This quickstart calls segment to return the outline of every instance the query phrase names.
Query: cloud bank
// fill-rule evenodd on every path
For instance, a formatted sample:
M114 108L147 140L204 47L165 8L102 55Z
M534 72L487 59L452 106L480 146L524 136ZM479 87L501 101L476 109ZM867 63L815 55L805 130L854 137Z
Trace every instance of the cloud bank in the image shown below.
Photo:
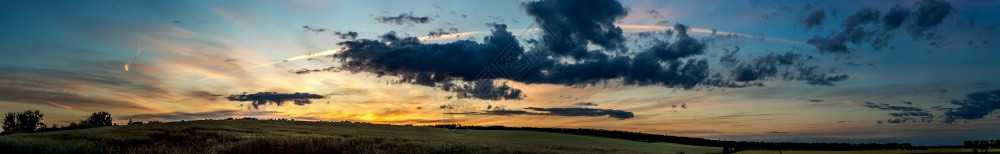
M943 39L937 34L927 32L943 22L944 19L948 17L956 11L949 2L938 0L924 0L916 3L918 7L917 11L912 14L910 10L897 5L893 7L883 16L880 11L870 8L863 8L852 14L841 22L842 29L833 36L815 36L807 41L821 52L830 53L850 53L852 49L849 48L848 44L852 44L858 46L868 46L874 50L880 50L889 45L887 42L893 38L891 31L906 24L907 30L914 38L922 38L926 40L937 41L930 44L938 47ZM811 27L808 21L814 17L810 16L807 20L807 29Z
M485 84L482 80L504 79L527 84L552 84L570 86L585 86L607 83L631 86L657 86L686 89L698 87L746 87L752 85L761 85L762 81L778 74L777 67L784 67L799 63L802 56L793 53L769 55L750 62L740 63L730 77L713 71L707 59L696 57L706 55L707 42L688 36L690 27L676 23L671 30L650 34L657 39L648 40L654 45L646 49L631 51L625 47L625 39L620 28L613 24L626 15L628 11L619 2L611 0L596 1L592 3L577 3L565 0L542 0L523 4L524 9L542 28L542 39L527 39L531 47L526 49L504 24L490 24L492 32L481 41L463 40L445 43L425 43L414 37L402 37L391 31L380 36L376 39L362 39L339 42L344 51L331 55L341 65L323 69L297 71L297 73L307 73L317 71L347 71L353 73L371 73L380 76L392 76L401 78L395 83L416 84L454 92L461 98L473 98L489 100L517 100L524 97L519 89L503 84ZM817 66L795 65L794 70L781 74L782 79L804 81L808 84L833 86L833 82L847 79L847 75L829 75ZM601 49L590 49L588 45L597 46ZM442 29L431 33L447 33ZM404 13L401 17L412 16Z
M884 103L879 104L870 102L865 102L862 106L874 109L889 111L895 112L888 114L895 118L889 119L885 121L878 120L876 123L880 124L884 123L895 124L899 123L916 122L921 122L928 123L933 121L934 115L930 113L926 110L922 108L903 106L897 106Z
M964 99L950 101L951 104L958 105L960 106L957 108L947 108L943 116L945 123L951 123L961 119L970 120L983 118L997 110L1000 109L1000 89L997 90L994 90L970 93L966 95Z
M628 119L634 117L634 113L626 111L621 110L607 109L585 108L571 107L573 108L547 108L527 107L526 110L515 110L501 109L487 110L482 112L476 113L467 113L469 114L492 115L540 115L563 116L585 116L592 117L607 116L611 118L622 119Z
M378 17L374 18L380 23L393 24L399 25L410 24L421 24L428 23L433 19L429 17L425 16L421 17L417 16L414 16L412 12L410 13L403 13L397 16L386 16Z
M233 94L226 97L227 100L232 101L238 101L242 102L247 101L251 102L251 106L255 109L259 109L259 106L266 105L270 103L274 104L279 106L286 102L290 101L297 105L303 105L310 104L312 99L321 99L326 97L319 95L307 93L302 93L298 92L294 93L263 92L262 92L250 94L245 93L239 94Z

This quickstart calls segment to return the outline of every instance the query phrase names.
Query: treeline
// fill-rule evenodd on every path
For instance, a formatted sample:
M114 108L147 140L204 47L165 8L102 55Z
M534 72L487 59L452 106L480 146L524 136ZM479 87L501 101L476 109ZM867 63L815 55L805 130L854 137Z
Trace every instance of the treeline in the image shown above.
M988 153L990 149L995 147L1000 148L1000 140L991 140L993 141L987 140L969 140L963 142L964 147L973 149L973 153L983 152L984 153Z
M732 141L715 140L700 138L673 136L624 131L614 130L592 129L578 128L574 129L566 128L546 128L524 127L486 126L470 126L448 125L431 125L431 127L454 129L496 130L518 130L548 132L569 134L593 136L622 139L645 142L665 142L690 145L718 147L723 147L726 153L747 150L806 150L829 151L871 150L922 150L928 148L921 146L913 146L908 143L805 143L781 142Z
M10 112L5 115L3 119L3 132L0 132L0 135L7 135L17 133L23 133L42 132L64 130L78 129L98 127L108 126L112 126L116 125L112 121L111 115L106 112L100 112L94 113L90 116L78 122L73 122L66 126L61 126L56 124L48 125L43 122L44 114L42 114L37 110L34 111L29 110L22 112Z
M515 130L547 132L612 138L646 142L664 142L700 146L723 147L723 153L731 153L746 150L793 150L836 151L871 150L925 150L931 148L970 148L975 152L987 152L994 147L1000 147L1000 140L975 140L965 141L963 146L913 146L909 143L806 143L782 142L734 141L716 140L701 138L674 136L615 130L576 128L548 128L526 127L486 126L466 126L450 124L441 124L439 125L427 125L423 127L431 127L451 129L496 130ZM42 120L44 115L37 111L29 110L21 113L13 112L7 113L3 120L3 131L0 135L7 135L17 133L24 133L79 129L108 126L118 126L112 122L111 114L105 112L98 112L79 122L74 122L64 127L57 125L48 126ZM262 120L295 121L295 119L261 119L249 117L229 118L216 120ZM355 122L344 120L346 121L317 121L321 122L350 123L357 123L376 124L367 122ZM144 124L141 122L133 122L130 118L127 124ZM160 121L150 121L147 123L160 123Z

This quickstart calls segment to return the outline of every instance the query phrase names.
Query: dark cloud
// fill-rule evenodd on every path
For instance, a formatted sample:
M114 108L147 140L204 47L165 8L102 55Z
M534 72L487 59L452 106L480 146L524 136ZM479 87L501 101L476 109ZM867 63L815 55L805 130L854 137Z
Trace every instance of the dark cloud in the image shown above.
M848 53L849 51L846 43L852 43L857 45L870 44L874 49L878 50L887 45L887 40L892 38L888 34L880 35L880 31L876 30L866 30L864 25L875 24L879 24L878 19L880 15L880 12L870 8L862 8L841 22L844 30L831 37L815 36L806 42L813 45L821 52L840 53Z
M862 106L870 108L882 110L899 111L903 111L920 112L925 111L924 109L920 108L912 107L900 106L896 106L885 103L879 104L874 103L870 102L865 102Z
M338 31L334 31L334 35L338 36L341 39L348 39L352 40L357 38L358 34L357 32L352 31L342 32Z
M824 102L824 100L814 99L812 99L807 101L811 102Z
M625 50L624 39L621 28L614 25L615 21L626 16L629 12L621 3L615 0L596 0L585 3L581 3L573 0L542 0L540 1L528 2L523 4L526 12L530 16L534 17L536 22L543 28L544 34L543 40L545 48L559 54L568 54L577 57L585 57L588 53L586 46L589 42L609 50Z
M339 45L346 47L346 51L332 55L335 59L339 59L343 64L338 67L326 69L337 71L364 72L376 73L380 76L397 76L402 78L397 83L408 83L443 88L447 91L469 91L477 87L474 82L471 89L460 89L450 81L456 80L467 81L476 81L482 79L496 79L492 76L483 76L483 69L493 66L492 62L496 56L506 52L518 55L523 54L523 49L511 33L506 30L506 25L496 24L494 28L492 35L485 38L483 44L468 40L464 40L442 44L422 44L414 37L399 38L393 31L381 36L381 40L361 39L357 40L340 42ZM305 73L312 71L306 70Z
M519 100L524 98L525 96L520 89L516 89L511 87L505 82L501 84L495 84L493 80L485 79L483 80L479 80L466 84L462 86L448 87L442 88L448 91L455 92L457 98L475 98L485 100Z
M879 110L891 111L895 112L887 114L895 118L886 120L885 123L893 124L911 122L917 122L918 119L920 123L921 122L928 123L933 121L934 115L930 113L926 110L922 108L913 107L905 106L897 106L884 103L879 104L870 102L865 102L862 106ZM876 122L879 124L884 123L880 120Z
M586 106L596 106L599 104L592 102L580 102L578 103L574 103L575 105Z
M822 72L826 72L820 70L819 66L806 66L804 67L799 67L797 74L792 73L788 73L784 76L785 80L797 80L806 81L806 84L815 85L834 86L833 82L843 81L849 78L848 74L832 75Z
M325 28L318 28L307 26L303 26L302 28L306 31L308 31L318 33L325 32L329 30Z
M482 112L478 113L459 113L462 114L471 114L494 115L542 115L565 116L588 116L592 117L605 116L618 119L625 119L634 118L634 113L620 110L608 109L584 108L545 108L529 107L524 110L514 110L502 109L486 110Z
M918 116L919 117L933 117L933 115L927 112L915 111L903 111L905 112L895 113L891 113L889 114L890 116L899 117Z
M764 79L777 75L779 70L780 69L789 67L798 62L802 55L788 52L784 54L779 54L771 53L762 57L756 58L749 62L740 64L731 72L734 80L742 82L753 81Z
M886 13L882 19L882 21L885 27L890 30L893 29L900 27L908 18L910 13L909 14L909 10L898 5L892 8Z
M312 99L321 99L325 96L307 93L298 93L300 92L292 93L264 92L259 92L257 93L249 94L245 93L239 94L233 94L226 97L229 101L241 101L239 102L247 101L251 102L251 106L255 109L258 109L260 105L265 105L269 103L275 104L279 106L286 102L291 101L296 105L301 105L310 104Z
M621 72L624 77L624 83L627 85L638 85L642 86L649 85L655 85L667 87L674 87L690 89L702 83L709 77L709 67L707 61L704 59L699 60L695 59L690 59L685 62L679 61L673 61L667 62L668 66L665 68L661 65L659 60L651 56L640 55L635 58L627 68L626 72Z
M769 131L764 133L775 134L785 134L789 132L774 131Z
M956 120L961 119L969 120L976 119L980 119L992 113L1000 108L1000 89L994 90L970 93L966 95L964 99L960 100L953 100L949 103L960 106L957 108L948 108L946 112L943 115L945 123L952 123Z
M457 86L448 84L455 80L470 82L482 79L494 79L503 78L530 84L555 84L572 86L579 85L590 85L614 79L622 79L622 84L643 86L651 85L689 89L699 85L726 87L741 87L717 77L710 77L708 61L704 59L689 59L685 60L675 59L665 61L661 56L656 56L655 50L649 50L633 57L621 56L599 58L595 57L582 62L570 63L560 62L552 58L554 53L543 50L524 51L510 32L506 31L506 25L498 24L494 26L493 35L486 37L482 43L466 40L440 44L423 44L412 37L400 38L392 32L383 35L380 40L363 39L338 43L346 47L346 51L332 55L343 63L341 66L324 69L325 70L375 73L381 76L393 76L402 77L397 83L409 83L433 87L440 87L447 91ZM832 76L817 72L815 68L802 68L800 74L791 74L789 80L802 80L815 85L832 85L832 82L846 79L846 75ZM498 56L511 58L520 62L526 62L530 65L512 70L501 70L508 76L484 76L484 69L499 67L506 63L497 63ZM757 61L762 63L786 65L801 56L791 53L782 55L774 54ZM685 44L701 44L693 40L689 43L682 43L684 39L678 39L669 46ZM692 51L690 47L676 47L680 50L668 49L672 51ZM678 30L677 36L686 37L686 30ZM315 70L297 71L306 74ZM703 45L696 45L699 51L703 49Z
M820 8L811 12L808 16L808 17L803 20L804 25L805 25L807 30L815 26L823 25L822 24L826 15L824 11L824 9Z
M544 111L549 112L547 113L551 115L566 116L608 116L613 118L622 119L634 118L634 113L620 110L608 109L581 108L539 108L529 107L524 109L539 111Z
M481 114L486 115L544 115L540 113L535 113L522 110L517 110L499 109L496 109L492 110L487 110L481 113Z
M626 85L660 85L670 87L692 88L702 82L708 75L708 65L706 60L670 61L666 63L668 67L664 67L659 58L647 56L636 56L636 58L620 57L595 58L585 62L571 63L563 63L553 59L542 58L530 59L529 54L534 54L538 57L552 57L552 52L540 51L526 53L511 33L506 30L506 25L498 24L494 26L493 35L486 37L482 43L466 40L440 44L422 44L413 37L400 38L391 32L381 36L382 40L362 39L338 43L348 48L343 52L332 55L344 64L332 70L339 71L362 72L376 73L381 76L397 76L402 78L398 83L410 83L435 87L441 87L454 80L471 81L486 79L506 78L530 84L539 83L570 85L585 85L622 77ZM514 60L530 62L530 66L521 68L515 72L504 72L507 76L483 76L483 69L501 65L503 63L496 63L498 56L511 55ZM520 73L520 77L510 76L514 73Z
M655 45L649 48L644 52L653 53L662 60L674 60L691 56L696 55L703 54L706 46L704 43L697 40L691 37L687 33L688 27L682 24L675 24L673 29L677 31L675 39L673 43L669 43L665 41L660 41Z
M421 24L428 23L432 20L434 19L431 18L426 16L422 17L414 16L412 12L408 13L403 13L397 16L386 16L378 17L374 18L379 22L381 23L392 24L400 25L409 24Z
M878 124L886 123L891 124L897 124L911 122L919 122L928 123L933 122L933 119L929 118L923 118L919 119L911 117L897 117L899 118L894 118L883 121L879 120L875 122Z
M760 86L764 85L758 81L767 80L771 78L780 76L782 80L789 81L795 80L802 81L806 81L806 84L828 86L834 86L833 82L842 81L848 79L848 75L844 74L837 75L824 73L820 70L819 66L811 65L807 65L804 61L812 59L812 58L800 54L789 52L782 54L772 53L743 62L734 57L739 51L738 47L733 51L729 51L724 55L720 57L720 62L723 66L734 67L729 71L733 81L740 82L739 84L730 84L730 87L742 87L754 85Z
M923 36L927 35L924 32L935 27L943 22L944 19L954 12L956 12L955 8L953 8L949 2L941 0L923 0L916 3L919 7L916 12L913 24L908 27L909 32L916 37ZM929 38L931 37L927 36Z
M449 34L458 32L458 29L453 27L448 30L447 31L443 29L439 28L435 30L430 31L427 36L435 37L439 37L440 36Z
M623 5L614 1L603 1L585 4L561 0L546 0L523 4L529 13L544 28L542 40L527 40L533 47L526 50L504 24L492 24L491 35L484 37L482 41L462 40L446 43L422 43L415 37L402 37L391 31L374 39L362 39L338 42L345 50L330 56L341 63L337 66L321 69L295 71L300 74L318 71L348 71L352 73L371 73L380 76L400 77L395 83L414 84L438 88L471 98L495 100L507 98L514 99L522 97L519 90L505 86L489 86L485 89L510 88L496 91L505 93L482 95L490 97L477 97L470 92L480 80L504 79L527 84L552 84L570 86L588 86L615 81L627 86L658 86L689 89L699 86L712 87L745 87L752 84L737 83L717 73L711 76L708 60L693 58L699 55L705 55L706 43L688 36L688 27L682 24L675 24L673 30L648 34L654 47L636 52L615 52L606 50L628 50L621 46L624 40L620 28L614 26L614 22L626 14ZM789 74L789 80L801 80L813 85L830 85L834 82L846 79L846 75L831 76L810 67L803 67L798 74ZM797 59L798 55L771 55L777 63L789 63L787 58ZM590 43L603 46L605 50L585 50ZM440 29L430 33L436 35L448 32ZM463 88L462 82L470 88ZM556 49L571 49L576 51Z
M937 0L925 0L917 3L919 9L916 13L913 22L907 22L911 14L909 10L898 5L893 7L883 16L880 11L869 8L863 8L852 14L841 22L842 30L831 36L815 36L806 41L817 48L820 52L833 53L851 53L849 44L860 46L869 46L875 50L880 50L888 45L889 40L894 38L890 31L907 23L908 30L915 38L925 38L928 40L938 40L935 42L930 42L932 46L940 47L942 38L940 34L928 33L926 32L941 23L949 15L956 10L948 2ZM879 25L885 28L875 28Z

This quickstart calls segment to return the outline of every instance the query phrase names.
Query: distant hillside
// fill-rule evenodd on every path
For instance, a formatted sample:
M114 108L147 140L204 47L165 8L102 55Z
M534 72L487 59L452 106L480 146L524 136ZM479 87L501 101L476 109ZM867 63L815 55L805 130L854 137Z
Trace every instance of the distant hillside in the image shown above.
M744 141L730 141L716 140L700 138L675 136L613 130L592 129L578 128L548 128L526 127L483 126L465 126L459 127L455 125L435 125L430 127L445 128L450 128L472 130L518 130L548 132L602 137L622 139L644 142L661 142L691 145L728 148L730 152L736 152L746 150L797 150L820 151L846 151L869 150L925 150L931 148L963 148L960 146L936 146L932 147L924 146L913 146L908 143L808 143L786 142L766 142Z
M257 153L682 153L722 153L722 148L663 143L653 143L598 137L545 132L516 130L464 130L460 133L453 133L444 128L386 125L343 122L318 122L263 120L205 120L199 121L175 122L107 127L36 133L23 133L4 136L0 136L0 148L6 153Z

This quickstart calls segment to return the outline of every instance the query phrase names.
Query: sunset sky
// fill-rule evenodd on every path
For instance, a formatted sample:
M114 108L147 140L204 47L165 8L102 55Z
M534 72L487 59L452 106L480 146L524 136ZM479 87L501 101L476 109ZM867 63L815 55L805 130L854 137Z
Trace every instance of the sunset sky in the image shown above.
M460 124L607 129L729 140L827 142L910 142L920 145L956 144L967 139L994 139L1000 136L1000 8L1000 1L985 0L821 1L750 0L746 1L570 1L566 0L514 1L62 1L0 0L0 109L1 113L40 109L46 123L64 125L101 110L111 113L116 122L158 120L167 121L248 117L335 121L345 120L397 124Z

